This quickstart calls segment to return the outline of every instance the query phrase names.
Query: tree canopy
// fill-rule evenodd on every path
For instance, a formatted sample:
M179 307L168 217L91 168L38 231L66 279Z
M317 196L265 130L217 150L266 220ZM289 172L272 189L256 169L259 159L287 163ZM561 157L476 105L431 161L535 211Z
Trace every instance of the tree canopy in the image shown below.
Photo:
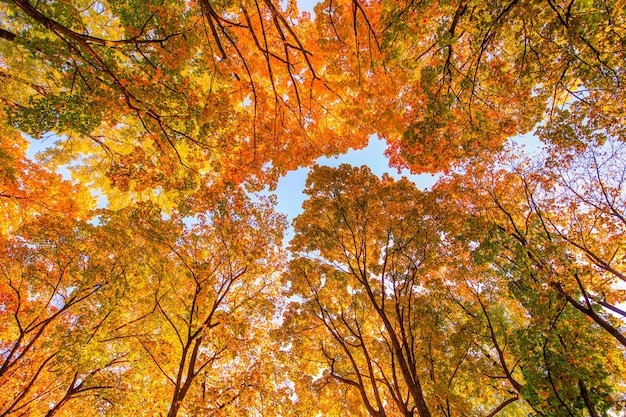
M415 416L600 416L626 413L626 144L626 4L621 0L435 0L323 0L312 13L300 11L297 1L251 0L148 1L4 0L0 3L0 416ZM431 190L420 189L409 180L374 175L367 166L317 167L316 159L365 147L374 134L384 140L392 167L439 175ZM254 194L275 187L280 176L301 167L311 167L302 212L289 227L274 198ZM509 139L522 134L536 135L543 149L529 156ZM27 157L28 145L46 140L46 148L33 159ZM293 240L283 248L283 235L292 226Z

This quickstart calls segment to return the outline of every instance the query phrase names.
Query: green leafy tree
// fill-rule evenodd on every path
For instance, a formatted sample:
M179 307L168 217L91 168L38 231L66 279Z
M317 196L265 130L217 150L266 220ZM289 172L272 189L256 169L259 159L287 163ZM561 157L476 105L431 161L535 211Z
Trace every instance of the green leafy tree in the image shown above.
M540 414L555 415L601 415L609 409L621 410L623 364L622 351L624 346L621 328L624 315L619 305L622 301L622 292L617 286L621 269L620 254L623 223L618 216L622 197L623 160L615 154L616 147L592 148L557 167L550 157L544 167L536 161L517 160L511 169L496 167L489 169L468 167L468 171L439 186L459 217L467 216L469 220L462 236L473 256L464 265L484 265L488 271L497 271L497 281L519 305L526 323L523 327L509 326L514 332L511 353L520 372L518 393ZM480 307L486 317L490 308L483 301ZM494 300L498 305L507 301Z

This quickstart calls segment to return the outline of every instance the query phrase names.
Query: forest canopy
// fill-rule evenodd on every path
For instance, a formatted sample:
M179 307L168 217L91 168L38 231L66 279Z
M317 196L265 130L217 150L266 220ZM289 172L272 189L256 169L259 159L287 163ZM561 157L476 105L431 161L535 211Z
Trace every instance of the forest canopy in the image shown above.
M392 416L413 417L614 416L626 414L626 95L626 3L622 0L323 0L312 13L299 11L297 1L253 0L144 1L4 0L0 3L0 416ZM421 189L409 180L375 176L367 166L315 166L316 159L366 147L373 134L385 141L391 167L439 177L432 189ZM273 197L254 194L275 187L280 177L301 167L310 167L302 213L289 225ZM534 134L543 151L529 156L510 139ZM45 139L47 146L34 158L26 157L29 146ZM282 244L286 230L294 231L290 244Z

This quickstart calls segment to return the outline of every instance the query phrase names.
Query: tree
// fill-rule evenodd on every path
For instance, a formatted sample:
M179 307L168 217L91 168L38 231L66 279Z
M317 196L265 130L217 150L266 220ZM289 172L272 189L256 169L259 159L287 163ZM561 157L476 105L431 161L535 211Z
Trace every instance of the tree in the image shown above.
M360 103L380 109L371 120L374 131L387 140L392 163L400 167L409 167L416 172L444 170L465 157L499 150L508 137L528 132L539 122L549 120L558 131L568 132L568 125L583 124L589 128L606 127L621 132L623 68L624 11L618 2L533 2L525 1L467 2L369 2L330 0L318 4L316 12L324 43L341 51L341 70L356 75L349 82L361 86ZM570 137L560 145L576 142L576 138ZM368 111L358 117L368 117Z
M2 316L2 361L0 368L3 398L2 415L75 413L90 410L95 414L128 415L146 415L159 412L172 416L188 413L223 412L234 407L241 413L249 406L251 415L267 383L260 372L262 355L269 355L263 344L255 343L270 328L274 308L271 300L277 292L274 276L279 258L275 245L282 237L282 217L272 213L270 202L251 204L244 195L234 192L214 211L183 221L179 216L163 220L160 208L146 203L120 211L100 210L96 225L46 216L19 229L19 235L3 240ZM272 232L259 228L260 224L273 228Z
M124 270L123 291L106 322L100 325L98 340L106 350L124 353L134 365L124 373L123 383L131 393L113 408L124 414L160 412L170 416L184 414L218 413L235 406L242 412L249 397L257 396L260 376L256 370L259 358L252 352L263 345L254 343L269 326L274 309L270 301L276 290L271 280L276 270L277 254L273 248L282 233L282 218L269 212L269 206L253 205L242 195L234 194L213 212L197 216L189 226L179 218L162 219L160 209L148 203L116 213L103 213L101 219L104 236L119 236L109 242ZM259 228L259 223L273 228L274 232ZM144 395L150 391L150 404L145 404Z
M130 194L136 200L161 197L173 200L205 183L220 189L226 182L261 187L287 171L311 163L315 158L365 146L368 136L376 132L387 140L392 163L419 171L438 171L466 157L497 150L510 136L530 131L539 120L553 120L563 132L571 119L592 127L621 125L623 51L618 47L624 38L623 11L614 1L561 4L529 1L456 3L326 1L318 4L314 23L291 2L283 8L271 1L232 3L202 1L193 4L99 3L64 2L33 4L25 0L2 3L5 19L0 46L5 64L1 78L8 88L1 99L11 111L10 124L36 137L50 132L60 136L54 163L79 162L84 180L114 195L115 191ZM562 106L572 102L571 111Z
M568 1L534 0L432 2L325 0L316 6L314 18L298 11L296 2L199 0L195 2L5 0L0 5L0 414L4 415L293 415L510 416L537 415L592 416L623 412L624 376L624 238L624 44L626 29L623 0ZM432 191L419 191L409 181L375 177L367 168L315 168L307 184L308 200L296 222L290 255L279 248L285 221L271 202L248 194L275 185L280 175L325 156L364 146L373 133L386 140L393 166L446 174ZM547 156L531 160L503 147L509 137L534 130L546 145ZM26 155L28 143L44 139L55 143L31 161ZM58 175L61 167L72 172L72 181Z
M319 155L337 153L366 143L367 136L342 123L343 102L314 67L312 35L301 35L298 26L312 26L306 16L299 15L293 3L283 10L271 1L234 4L203 1L189 5L167 2L157 6L151 3L90 3L72 2L36 4L21 0L2 4L2 13L6 17L1 48L7 67L3 72L3 81L20 87L7 90L3 99L11 111L11 124L35 137L50 133L58 135L58 148L51 153L56 165L81 160L83 181L113 194L115 190L134 195L135 200L153 197L156 189L173 199L182 192L206 184L220 188L227 183L267 184L286 171L309 163ZM20 72L24 56L35 65L24 74ZM349 133L355 138L346 142Z
M0 344L2 355L0 374L2 415L53 415L79 397L85 398L82 410L96 410L109 391L117 389L115 367L123 363L123 355L90 356L92 345L91 325L99 318L99 306L106 303L118 277L119 270L101 257L94 247L91 238L92 226L74 221L68 221L61 216L47 215L22 227L18 236L2 238L2 266L0 286L2 297Z
M468 171L440 185L444 198L455 206L459 217L467 216L471 221L465 230L463 238L473 254L471 261L466 261L465 265L482 264L501 275L501 283L519 303L529 321L526 328L516 333L517 364L527 383L520 393L538 412L568 415L600 415L610 408L620 410L619 395L622 389L617 382L623 373L622 349L624 345L621 330L623 314L618 306L622 301L622 291L616 287L621 268L620 255L623 223L618 216L622 198L623 160L614 152L621 147L620 142L613 141L604 148L591 147L583 154L574 154L556 164L552 156L536 162L508 157L513 164L508 171L504 166L487 169L468 166ZM484 315L490 310L481 304Z
M26 223L34 217L50 215L54 218L59 215L71 218L86 218L88 210L94 205L94 200L87 189L80 185L63 180L59 174L54 173L37 163L28 159L25 154L28 142L16 131L1 125L6 116L0 111L0 235L4 237L14 234L21 224Z
M349 404L348 413L367 413L372 416L394 415L413 416L472 414L479 410L504 408L518 398L507 394L507 388L493 384L488 391L481 384L482 372L493 374L493 365L484 358L484 345L471 339L479 316L458 308L459 301L448 293L458 278L449 259L463 254L447 252L442 222L447 215L436 209L437 204L428 194L420 192L405 179L397 182L388 177L378 179L366 168L351 168L343 164L338 170L318 166L308 179L306 192L311 198L304 203L304 213L296 219L292 249L296 255L291 262L287 279L288 295L297 298L290 307L288 323L291 334L299 335L292 339L294 356L303 356L301 363L312 362L307 377L324 381L332 387L344 385L345 395L351 401L359 400L362 408ZM306 346L314 346L314 350L305 355Z

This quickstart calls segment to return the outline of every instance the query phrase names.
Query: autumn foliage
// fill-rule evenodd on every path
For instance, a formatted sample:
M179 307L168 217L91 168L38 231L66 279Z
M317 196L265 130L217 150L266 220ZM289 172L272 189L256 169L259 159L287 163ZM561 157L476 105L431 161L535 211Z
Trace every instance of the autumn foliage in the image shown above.
M303 13L296 1L252 0L145 1L9 0L0 3L0 416L443 416L608 416L626 413L626 293L626 174L625 121L626 4L620 0L413 1L325 0ZM374 175L367 166L315 166L316 159L365 147L373 134L384 140L392 167L438 174L438 183L426 191L405 178ZM301 214L290 225L275 208L276 199L254 193L275 188L280 177L300 167L311 167ZM533 134L543 149L531 156L509 139ZM43 144L35 158L28 149ZM285 231L293 238L284 247Z

